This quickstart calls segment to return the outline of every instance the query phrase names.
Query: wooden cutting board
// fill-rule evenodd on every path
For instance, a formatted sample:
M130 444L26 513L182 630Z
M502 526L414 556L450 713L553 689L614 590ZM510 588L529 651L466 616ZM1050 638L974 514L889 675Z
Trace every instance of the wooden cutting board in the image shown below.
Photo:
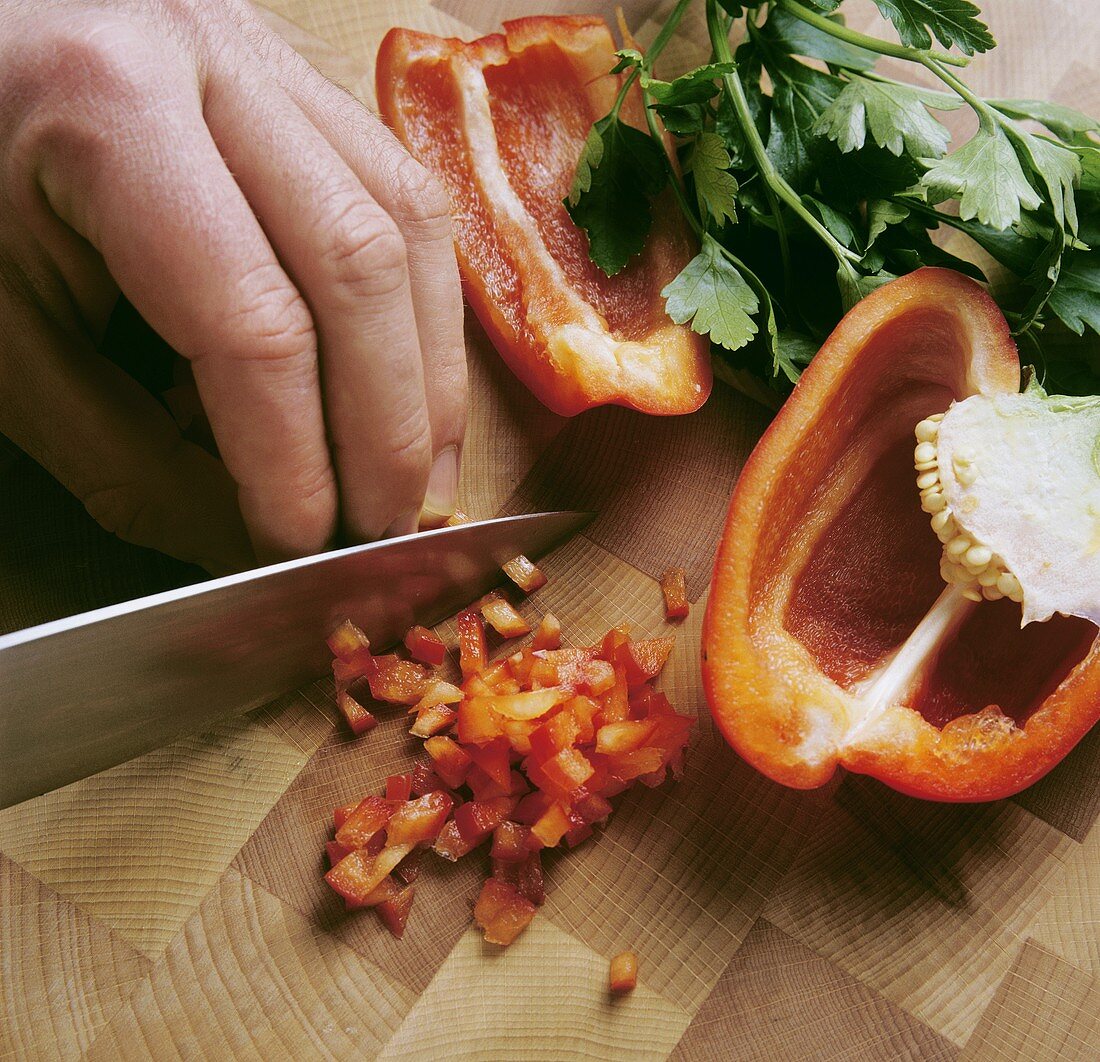
M700 715L686 777L676 786L627 795L607 831L570 856L549 861L549 902L515 947L499 953L468 928L480 865L435 866L423 876L406 939L395 943L369 914L347 915L319 879L330 808L380 785L416 748L394 716L363 741L345 740L325 681L281 699L268 708L0 814L0 1058L344 1058L1015 1059L1100 1058L1100 730L1084 742L1051 776L1017 799L979 807L936 806L906 799L865 778L847 776L816 793L793 793L762 779L727 750L710 725L699 683L698 648L708 569L731 487L768 414L720 385L701 413L665 421L605 408L567 422L546 412L510 377L473 322L468 329L473 405L462 487L463 508L476 516L552 506L593 507L599 520L544 564L552 582L525 605L530 616L552 609L578 644L626 618L642 634L667 631L655 577L670 563L686 565L694 606L662 683L676 706ZM10 629L188 581L197 572L102 534L67 495L24 458L0 457L0 629ZM393 23L468 37L531 5L471 0L279 0L270 21L321 68L369 102L372 58L381 35ZM1047 96L1100 112L1094 73L1100 52L1090 0L1018 0L987 12L1003 49L973 64L973 81L989 95ZM612 1003L605 993L607 957L629 947L641 955L641 987ZM869 4L853 20L860 27L876 22ZM648 4L633 4L632 21L641 26Z

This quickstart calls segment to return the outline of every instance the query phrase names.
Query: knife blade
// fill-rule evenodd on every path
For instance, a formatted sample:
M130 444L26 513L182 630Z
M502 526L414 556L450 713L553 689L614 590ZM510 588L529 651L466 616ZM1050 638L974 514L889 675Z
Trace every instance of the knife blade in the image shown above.
M501 565L519 553L539 557L588 523L592 513L553 512L470 523L293 560L92 611L0 637L0 809L128 760L228 715L255 708L326 673L330 662L324 639L343 618L353 618L379 650L394 645L414 622L430 625L456 612L502 581Z

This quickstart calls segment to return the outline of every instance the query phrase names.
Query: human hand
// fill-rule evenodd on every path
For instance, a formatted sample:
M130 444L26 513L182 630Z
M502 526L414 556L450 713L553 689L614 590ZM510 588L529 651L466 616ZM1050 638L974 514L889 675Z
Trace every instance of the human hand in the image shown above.
M445 194L379 121L261 24L241 0L50 0L35 4L0 0L0 429L76 494L99 522L122 537L220 571L323 549L339 531L358 541L414 531L421 513L438 523L453 510L467 406L461 299ZM188 359L224 464L181 437L167 411L95 348L120 289L169 345Z

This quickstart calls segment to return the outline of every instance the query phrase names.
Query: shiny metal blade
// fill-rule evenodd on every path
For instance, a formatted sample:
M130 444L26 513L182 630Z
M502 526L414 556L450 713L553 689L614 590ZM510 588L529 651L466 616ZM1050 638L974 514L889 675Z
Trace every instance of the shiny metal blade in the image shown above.
M380 649L394 644L413 623L431 624L454 613L502 581L501 564L520 553L538 557L588 523L590 513L562 512L495 519L334 551L127 602L0 637L0 809L125 761L227 715L252 709L327 672L330 663L324 639L341 620L350 616Z

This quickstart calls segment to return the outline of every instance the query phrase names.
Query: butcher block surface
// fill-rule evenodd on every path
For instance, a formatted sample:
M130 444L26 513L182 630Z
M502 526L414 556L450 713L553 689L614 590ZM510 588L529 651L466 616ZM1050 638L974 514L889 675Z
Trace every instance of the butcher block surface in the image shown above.
M663 421L607 407L567 421L547 412L509 375L471 318L467 325L472 401L460 505L474 517L555 507L592 508L599 518L542 565L551 581L522 606L529 618L553 611L571 644L583 644L625 619L638 635L677 634L677 647L660 683L676 707L699 716L682 781L626 794L607 829L574 852L547 860L547 905L507 951L483 943L469 916L485 868L476 854L456 865L426 859L406 937L396 942L369 911L349 914L320 878L332 807L381 789L386 775L406 768L418 746L399 707L365 738L353 741L338 722L330 681L320 681L251 714L0 814L0 1058L513 1059L1097 1059L1100 1055L1100 729L1044 780L1016 799L980 806L938 806L905 798L864 777L845 775L818 792L790 792L752 771L725 746L708 719L700 681L699 640L711 560L733 482L770 414L722 385L698 414ZM0 628L5 631L197 579L200 572L108 537L42 472L20 455L0 454ZM393 24L467 38L492 30L502 15L599 7L477 0L274 0L264 17L320 68L369 103L377 43ZM1000 49L974 63L967 77L988 96L1049 97L1100 114L1095 19L1086 0L1019 0L985 6ZM693 611L679 626L665 623L657 580L668 565L685 566ZM608 958L627 949L639 954L640 987L622 999L607 994ZM851 8L850 25L882 29L870 4ZM644 40L650 4L633 3L626 12Z

